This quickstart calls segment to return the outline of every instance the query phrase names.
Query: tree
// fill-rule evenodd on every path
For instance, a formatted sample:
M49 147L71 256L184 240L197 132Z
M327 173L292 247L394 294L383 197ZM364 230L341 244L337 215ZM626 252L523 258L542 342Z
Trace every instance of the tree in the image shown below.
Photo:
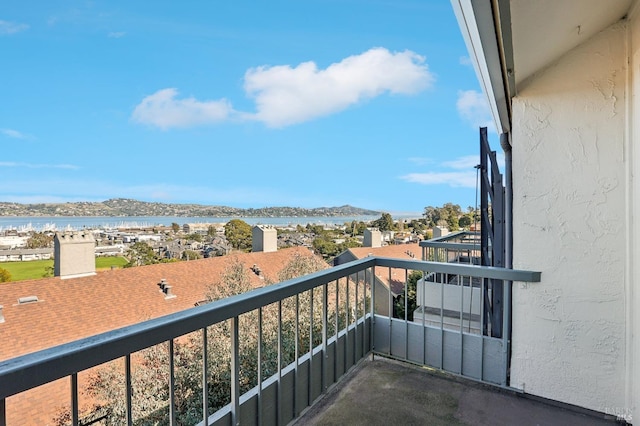
M423 276L421 271L411 271L407 278L406 292L407 296L406 304L407 308L407 321L413 321L413 316L414 312L417 308L417 283ZM404 319L405 317L405 291L404 291L396 297L394 301L394 317Z
M212 225L209 225L207 229L207 235L208 237L212 237L216 236L217 232L216 227Z
M53 246L53 236L49 234L42 232L33 232L26 242L26 248L31 249L44 248L48 248Z
M395 229L395 225L392 217L391 214L387 213L382 213L381 217L378 219L372 222L372 225L382 231L386 231L393 230Z
M191 233L193 234L188 234L185 238L186 240L191 241L202 242L203 238L201 234L195 233Z
M146 265L158 263L159 262L153 248L144 242L137 242L129 247L125 256L129 261L124 267L129 267Z
M0 268L0 283L5 282L10 282L12 278L10 272L7 270L3 268Z
M252 246L252 230L249 224L239 219L231 219L225 226L225 237L232 247L239 250L250 251Z
M171 228L174 233L176 233L180 231L180 225L174 222L171 224Z
M309 352L310 339L316 346L322 342L323 306L323 289L320 287L282 301L282 317L279 321L278 303L262 307L262 321L261 358L258 358L258 334L255 329L260 315L256 309L238 317L240 393L243 394L258 384L258 365L261 365L263 378L273 376L278 370L294 361L296 352L296 324L298 328L298 349L301 354ZM133 416L136 424L168 424L169 384L169 353L167 344L161 344L136 353L132 357ZM202 417L202 332L195 332L174 341L174 347L176 424L196 424ZM230 402L231 324L225 321L207 327L208 412L212 413ZM126 399L122 360L117 360L91 374L87 394L102 405L95 407L105 417L102 424L117 425L126 423ZM233 257L218 279L209 286L206 297L210 302L252 290L251 272L237 257ZM335 335L336 315L340 327L346 327L346 280L341 279L339 291L333 288L338 282L328 284L330 297L337 297L341 304L336 312L336 304L328 303L327 336ZM289 279L325 268L327 265L315 257L295 254L279 274L279 279ZM368 309L366 304L354 297L356 281L352 279L348 282L351 287L349 308L361 313ZM69 417L67 408L56 420L58 425L62 426ZM282 346L281 363L278 367L278 348ZM283 331L279 341L279 322ZM350 315L350 325L356 320ZM313 322L310 318L310 310L313 314Z
M191 250L185 250L182 255L182 259L185 260L194 260L202 258L202 256L197 251Z

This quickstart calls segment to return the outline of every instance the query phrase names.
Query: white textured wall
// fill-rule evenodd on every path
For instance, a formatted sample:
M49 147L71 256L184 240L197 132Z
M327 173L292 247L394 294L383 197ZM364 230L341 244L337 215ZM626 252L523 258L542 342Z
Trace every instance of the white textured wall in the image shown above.
M628 188L625 156L627 129L626 79L627 35L626 25L617 24L574 49L557 62L524 83L513 102L514 259L514 268L542 271L542 282L528 285L515 284L513 295L513 332L511 385L529 393L601 411L625 407L627 374L627 356L625 298L626 285Z
M629 79L632 85L629 100L629 137L631 141L631 148L628 156L631 161L631 170L636 170L633 174L630 196L631 207L630 212L630 221L632 226L630 234L632 236L628 258L629 268L627 292L628 293L627 310L628 321L631 325L627 331L627 340L630 341L627 360L629 382L627 384L627 400L625 404L625 415L630 410L635 424L640 423L640 337L632 338L640 334L640 261L634 261L640 258L640 181L640 120L640 6L636 5L635 9L630 15L630 66Z

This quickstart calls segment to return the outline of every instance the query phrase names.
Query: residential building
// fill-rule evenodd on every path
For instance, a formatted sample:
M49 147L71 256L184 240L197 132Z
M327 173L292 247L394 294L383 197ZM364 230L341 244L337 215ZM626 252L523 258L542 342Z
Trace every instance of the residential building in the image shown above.
M635 0L482 1L452 0L454 11L492 115L505 156L508 267L541 271L541 282L533 285L513 284L510 386L534 395L606 413L621 413L622 419L640 420L640 270L636 261L640 253L640 183L640 7Z

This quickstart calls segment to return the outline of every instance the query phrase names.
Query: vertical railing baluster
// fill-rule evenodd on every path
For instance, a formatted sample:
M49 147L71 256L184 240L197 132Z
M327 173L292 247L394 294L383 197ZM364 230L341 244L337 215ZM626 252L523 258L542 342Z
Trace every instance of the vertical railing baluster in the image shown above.
M297 418L298 409L297 390L298 386L299 374L299 340L300 335L299 330L299 310L300 312L299 294L296 294L295 297L295 336L294 353L295 361L294 370L292 399L293 399L292 409L293 413L293 418Z
M202 361L203 365L202 382L202 398L203 420L205 426L209 425L208 420L208 371L207 364L208 352L207 331L206 327L202 329L202 336L203 352Z
M408 312L408 269L405 269L404 297L404 310L405 316L404 314L405 326L405 360L408 360L409 356L409 335Z
M502 280L503 290L503 304L502 329L503 351L503 363L504 367L503 374L503 386L508 386L509 351L511 330L511 294L512 288L511 281Z
M240 397L239 380L240 371L239 370L239 326L239 317L237 316L231 319L231 352L232 350L231 359L231 421L232 425L240 425L240 406L239 401Z
M464 334L463 336L464 328L464 316L463 318L464 310L464 281L465 277L460 275L459 274L458 279L460 282L461 293L460 312L460 331L459 335L460 345L460 364L459 368L460 370L460 374L463 374L463 364L464 342Z
M322 358L323 362L321 367L322 371L321 383L323 392L327 390L326 370L328 359L328 292L328 283L323 284L323 308L322 319L323 323L322 330L322 338L323 354Z
M258 360L257 371L258 393L258 399L257 420L258 426L262 425L263 410L262 385L263 380L262 363L263 323L263 315L262 306L258 310L258 341L257 356Z
M313 318L314 308L313 310L314 302L314 293L315 287L308 291L310 291L309 323L309 358L307 382L307 406L310 406L313 399L312 396L312 385L313 363L313 327L314 323Z
M6 399L1 397L0 402L0 426L7 426L6 421Z
M440 368L444 369L444 318L444 279L443 277L447 274L440 273L436 273L436 281L440 282L440 316L440 332L441 336L440 347L441 352L440 361ZM440 277L438 280L438 276Z
M131 354L127 354L125 357L125 363L126 399L127 421L127 425L132 426L133 424L132 394L131 369Z
M359 335L358 330L359 326L358 324L360 319L359 312L359 300L358 296L359 278L359 271L357 271L355 281L355 327L354 350L354 365L357 359L357 347L359 342L358 337ZM362 351L361 354L362 356Z
M338 352L339 334L339 279L336 279L335 284L336 291L335 294L335 331L334 354L334 366L333 370L334 372L333 383L336 383L338 378L337 365Z
M484 345L485 339L484 331L485 315L485 305L482 298L485 293L485 286L486 278L482 278L481 280L480 299L479 303L480 307L480 330L479 332L482 344L481 347L481 380L484 380L484 349L485 343Z
M77 373L73 373L70 377L71 381L71 409L72 425L76 426L79 425L79 412L78 389L78 378Z
M349 301L350 295L349 291L350 283L350 277L351 276L347 275L346 280L346 286L345 307L346 311L345 328L345 339L343 355L344 363L344 374L348 369L347 364L349 341L350 314L350 306Z
M375 266L372 266L370 272L370 286L371 300L370 304L371 318L370 338L371 340L370 345L371 347L372 361L374 360L375 344ZM365 275L365 281L366 279L366 273Z
M392 278L392 274L391 267L389 267L388 280L388 307L389 313L388 311L389 319L389 336L388 340L389 346L389 355L392 355L393 351L392 350L392 333L393 329L392 327L393 309L392 294L391 290Z
M282 348L283 344L282 337L282 300L278 300L278 347L277 362L278 366L277 399L276 409L277 415L277 424L280 425L282 424L282 414L281 410L282 400Z
M170 339L168 342L169 360L169 416L170 426L176 426L176 412L175 389L175 370L174 347L174 340Z
M423 365L427 365L427 340L426 317L426 301L425 299L427 287L426 279L427 275L427 271L422 271L422 291L421 298L422 320L422 324L423 346ZM417 296L417 287L416 289L416 298Z

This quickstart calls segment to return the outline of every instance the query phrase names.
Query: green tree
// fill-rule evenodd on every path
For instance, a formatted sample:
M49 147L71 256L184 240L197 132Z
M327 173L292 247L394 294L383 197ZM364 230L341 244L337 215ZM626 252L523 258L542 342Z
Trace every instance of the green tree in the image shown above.
M159 261L152 247L148 244L144 242L137 242L130 246L125 255L129 262L123 267L129 267L146 265L158 263Z
M12 278L10 272L7 270L3 268L0 268L0 283L5 282L10 282Z
M199 252L192 250L185 250L182 255L182 259L185 260L194 260L202 258L202 257Z
M217 233L216 227L212 225L209 225L207 229L207 236L210 237L214 237Z
M372 226L376 227L380 230L383 231L387 231L396 229L392 216L388 213L382 213L381 217L378 219L372 222Z
M256 329L259 314L256 309L238 317L239 347L240 394L243 394L257 385L258 362L261 366L263 377L270 377L278 372L278 348L282 346L282 368L295 360L296 320L298 328L298 346L300 354L309 352L310 328L313 335L313 345L321 344L323 317L322 287L282 300L281 343L279 339L279 322L278 303L262 307L262 357L258 359L258 336ZM167 344L161 344L136 353L131 378L133 393L133 416L137 425L168 424L169 384L169 353ZM177 424L196 424L202 417L202 332L195 332L174 341L175 397ZM231 324L225 321L207 327L208 412L212 413L230 402ZM101 424L118 425L126 423L126 410L125 379L122 360L117 360L93 372L89 379L88 395L101 403L99 410L105 417ZM214 301L252 290L251 271L236 257L232 257L226 268L208 288L206 296L208 301ZM279 274L279 279L289 279L325 268L327 265L315 257L295 254ZM345 328L347 317L342 302L337 311L334 303L328 303L327 336L335 335L336 315L340 327ZM355 301L354 285L365 285L350 279L349 306L360 314L368 308L361 300ZM346 280L342 279L337 292L330 288L328 294L336 294L341 302L346 300ZM69 417L68 408L56 419L56 424L62 426ZM313 311L313 322L307 313ZM337 281L328 286L338 285ZM353 316L349 319L353 325Z
M53 246L53 236L49 234L42 232L33 232L26 242L26 248L31 249L44 248L48 248Z
M252 247L252 230L250 225L242 220L238 219L231 219L225 226L225 236L230 245L237 250L250 251Z
M411 271L407 278L406 292L407 296L406 304L407 308L407 321L413 321L413 316L414 312L417 308L417 283L423 276L421 271ZM394 317L404 319L405 317L405 291L404 291L396 297L394 301Z
M201 234L195 233L191 233L193 234L188 234L185 238L186 240L191 241L202 242L203 238Z
M171 225L171 228L174 233L176 233L180 231L180 225L177 223L173 222Z

